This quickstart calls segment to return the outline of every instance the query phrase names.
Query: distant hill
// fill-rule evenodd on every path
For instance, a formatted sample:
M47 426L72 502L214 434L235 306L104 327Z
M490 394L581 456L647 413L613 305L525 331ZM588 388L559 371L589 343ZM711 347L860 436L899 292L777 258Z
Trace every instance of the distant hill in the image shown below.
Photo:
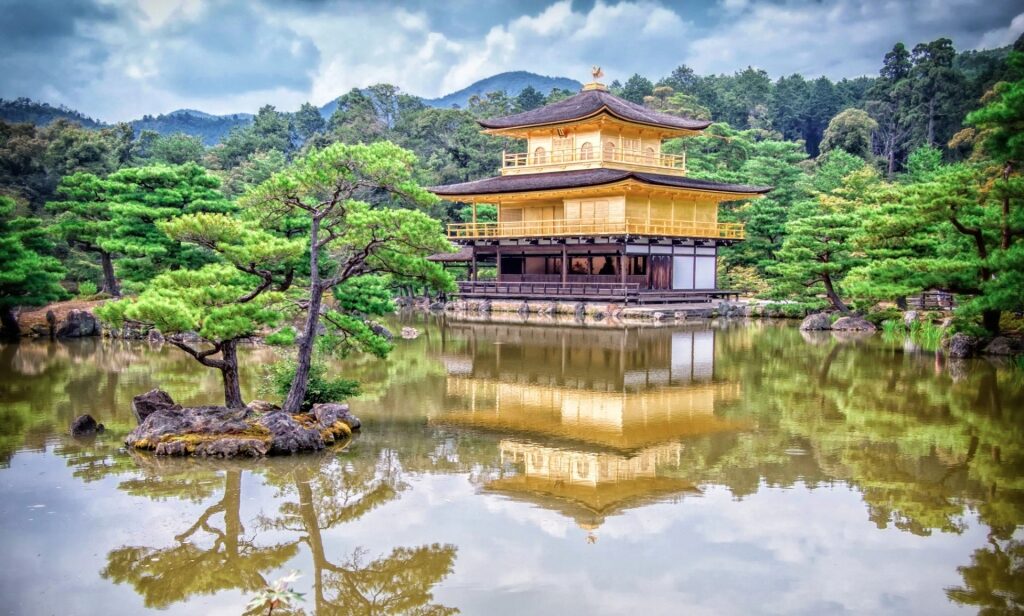
M47 103L37 102L27 98L19 98L11 100L0 98L0 119L12 123L28 123L43 126L47 125L58 119L65 119L75 122L87 128L101 128L104 124L77 111L63 106L54 107Z
M164 135L180 132L195 136L200 137L205 145L210 146L215 145L233 128L250 124L253 119L253 114L243 113L218 116L195 110L183 109L156 116L147 115L140 119L130 122L137 133L143 130L152 130Z
M422 100L426 105L434 107L448 108L456 105L460 108L465 108L473 95L484 95L490 92L504 92L511 96L516 96L528 86L532 86L546 96L553 88L559 88L577 92L583 85L579 82L570 78L544 76L524 71L516 71L502 73L480 80L465 88L439 98Z
M166 114L148 115L129 122L137 133L147 129L166 135L179 132L200 137L206 146L215 145L234 128L251 124L254 116L248 113L216 115L193 109L181 109ZM546 96L554 87L577 92L582 87L578 81L562 77L544 76L524 71L517 71L498 74L478 81L465 88L442 97L421 100L430 107L449 108L455 106L465 108L473 95L484 95L490 92L502 91L511 96L516 96L529 85ZM12 100L0 99L0 121L46 125L61 117L76 122L87 128L101 128L108 125L64 106L56 107L26 98ZM329 118L338 105L336 98L319 109L324 118Z

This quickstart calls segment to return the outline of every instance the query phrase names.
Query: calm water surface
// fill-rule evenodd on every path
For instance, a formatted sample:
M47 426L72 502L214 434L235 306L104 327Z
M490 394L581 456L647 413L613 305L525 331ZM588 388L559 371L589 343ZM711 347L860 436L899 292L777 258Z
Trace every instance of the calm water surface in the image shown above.
M119 444L132 425L128 401L136 394L161 385L182 403L212 403L221 395L217 376L172 347L99 340L0 346L0 611L13 614L134 614L153 609L175 614L240 614L255 588L297 569L304 614L866 614L1009 613L1024 606L1024 371L987 362L945 363L892 340L805 337L792 327L759 323L721 328L586 328L549 324L454 323L422 318L409 321L425 331L416 341L400 341L389 360L352 359L337 368L364 383L364 395L353 403L365 431L345 446L322 454L254 461L164 460L125 451ZM72 417L90 412L110 429L93 442L75 441L63 434ZM249 349L243 375L248 397L256 397L261 366L275 359L270 349Z

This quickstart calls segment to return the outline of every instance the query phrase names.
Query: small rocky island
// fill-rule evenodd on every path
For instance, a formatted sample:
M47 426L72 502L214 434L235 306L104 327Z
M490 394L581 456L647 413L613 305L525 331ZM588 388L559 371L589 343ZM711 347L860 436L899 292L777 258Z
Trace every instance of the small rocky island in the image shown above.
M291 414L268 402L254 401L242 409L217 406L183 407L175 403L169 394L157 388L133 398L132 411L139 424L126 438L126 445L135 449L152 451L158 455L182 456L248 457L315 451L348 438L361 425L358 419L349 413L349 405L333 403L317 404L307 413Z

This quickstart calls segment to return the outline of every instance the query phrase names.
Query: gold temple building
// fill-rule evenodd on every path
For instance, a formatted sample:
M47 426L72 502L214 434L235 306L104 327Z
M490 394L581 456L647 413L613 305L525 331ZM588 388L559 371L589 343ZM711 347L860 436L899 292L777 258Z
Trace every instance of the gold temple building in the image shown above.
M504 153L500 176L429 189L441 198L472 205L472 222L448 225L448 238L464 247L456 258L469 263L470 280L460 283L460 295L464 298L620 301L624 303L699 301L736 294L717 285L718 247L743 240L743 225L718 222L719 203L760 197L771 188L720 183L687 177L686 156L662 152L663 140L698 135L712 123L657 112L612 95L597 79L602 74L595 68L595 79L574 96L524 113L478 121L485 133L526 141L526 152ZM497 222L477 221L477 204L490 204L497 208ZM497 267L496 281L478 281L477 272L481 265Z

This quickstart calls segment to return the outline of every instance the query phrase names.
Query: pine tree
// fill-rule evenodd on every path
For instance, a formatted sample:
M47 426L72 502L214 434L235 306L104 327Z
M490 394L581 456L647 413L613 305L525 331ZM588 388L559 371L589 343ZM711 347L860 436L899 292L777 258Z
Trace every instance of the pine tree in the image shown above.
M369 145L334 144L323 150L314 150L245 195L241 200L247 215L266 224L288 216L303 216L308 222L307 246L309 257L309 275L304 302L306 316L297 353L295 378L283 405L284 410L297 412L303 405L320 322L325 322L331 329L327 344L345 350L355 348L381 353L384 348L377 335L361 316L337 310L323 310L323 294L360 276L383 274L420 279L432 287L451 288L451 278L435 264L424 259L427 255L452 249L441 231L440 223L417 210L372 206L367 200L382 193L391 196L394 201L422 208L433 206L437 199L415 182L413 172L415 155L389 142L380 142Z
M0 337L14 337L18 335L19 329L13 310L17 306L37 306L65 298L67 294L59 283L65 272L59 261L48 254L54 249L38 219L14 216L15 202L11 198L0 195Z
M289 308L283 294L292 285L297 264L305 249L303 241L284 239L230 216L204 213L187 215L158 224L160 229L176 240L218 252L224 260L195 270L182 269L164 272L147 282L139 297L108 303L96 310L100 318L120 328L126 321L158 329L168 342L186 352L202 365L219 370L222 376L226 406L233 408L244 406L240 388L237 346L240 340L259 334L263 329L279 322ZM194 332L210 347L203 348L188 340L183 334Z
M812 301L823 292L833 309L846 313L850 311L843 299L841 285L847 274L863 260L854 249L853 240L860 228L860 218L855 200L871 177L870 171L862 170L846 174L837 186L831 184L838 175L847 169L848 160L840 157L826 164L827 169L816 180L819 191L815 197L796 204L785 227L786 237L778 254L778 263L769 270L778 277L774 291L784 296L797 296Z

